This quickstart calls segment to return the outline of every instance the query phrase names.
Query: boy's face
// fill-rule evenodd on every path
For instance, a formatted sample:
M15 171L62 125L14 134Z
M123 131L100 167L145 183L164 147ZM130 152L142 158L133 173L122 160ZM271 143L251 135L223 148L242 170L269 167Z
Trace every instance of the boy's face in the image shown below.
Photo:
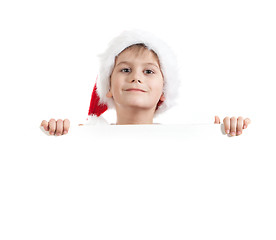
M114 68L111 77L111 86L110 90L106 95L106 96L114 99L115 106L136 108L139 109L155 109L158 102L166 100L163 93L163 76L159 64L157 56L154 53L147 49L138 52L138 54L130 48L125 50L119 54L115 61ZM130 89L141 89L139 90L132 90Z

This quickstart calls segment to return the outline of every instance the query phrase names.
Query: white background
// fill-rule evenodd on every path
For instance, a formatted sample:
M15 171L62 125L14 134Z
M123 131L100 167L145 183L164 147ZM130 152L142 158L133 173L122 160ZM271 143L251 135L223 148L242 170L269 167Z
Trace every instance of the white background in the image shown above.
M263 125L271 119L273 108L276 58L275 7L272 1L171 1L167 2L145 1L56 1L1 1L0 11L1 37L0 70L2 111L8 124L16 118L15 123L24 121L24 127L38 125L43 119L58 118L68 118L76 124L87 117L91 94L98 71L97 54L104 51L109 41L125 29L139 28L153 32L169 44L177 54L181 68L182 87L180 91L179 105L155 121L160 123L212 122L214 115L219 115L222 119L226 116L236 116L251 117L253 121L259 118ZM112 121L115 113L113 112L108 120Z
M89 175L89 163L88 148L83 148L82 138L49 138L39 130L40 122L52 118L71 119L72 130L86 119L92 91L98 71L97 54L101 53L112 38L125 29L140 28L154 33L168 43L178 55L182 84L177 105L154 121L165 124L186 123L213 123L215 114L222 119L226 116L236 116L251 117L252 123L246 131L252 131L250 135L235 138L223 138L231 141L231 145L221 145L223 151L214 153L215 148L210 141L202 141L200 145L187 143L190 149L184 156L195 161L188 176L198 176L198 182L191 181L188 192L192 193L199 188L201 182L208 182L208 176L203 170L198 174L196 166L202 166L203 160L214 161L205 166L212 173L219 172L219 179L213 178L209 181L221 183L231 176L231 172L224 172L215 164L224 155L235 160L230 169L237 169L240 160L243 167L234 183L235 187L247 186L245 182L239 183L247 177L252 191L245 200L254 199L253 190L258 183L255 176L263 176L262 184L258 185L258 196L266 196L257 199L251 207L257 211L259 217L266 217L266 225L261 227L258 233L267 232L266 239L275 239L275 232L269 224L274 222L268 219L268 215L262 215L260 205L272 210L275 188L273 174L275 167L272 162L275 158L273 143L274 139L276 60L276 21L274 1L141 1L13 1L0 1L0 57L1 143L1 209L2 215L1 224L5 230L3 239L28 239L43 239L42 232L46 234L45 239L78 239L79 230L83 232L82 239L92 239L89 218L89 214L81 218L86 219L87 226L76 220L67 223L64 219L70 219L68 208L77 214L76 206L89 206L88 199L95 197L90 194L83 205L81 200L86 197L83 189L74 184L96 180ZM194 239L198 236L215 239L228 238L224 234L229 231L235 239L263 238L256 234L259 221L247 226L246 231L239 225L230 225L238 219L248 221L251 208L239 215L239 205L237 200L235 216L231 214L220 235L213 235L217 228L210 228L207 216L212 212L197 212L199 218L204 219L198 222L195 217L190 223L191 231L179 236ZM164 140L162 149L153 143L146 148L147 155L153 161L156 156L164 161L163 169L168 169L166 160L170 160L173 152L178 156L175 161L180 159L181 146L175 147L174 143ZM91 154L97 159L105 153L111 159L121 157L123 151L116 149L116 142L105 144L114 151L106 152L101 148L105 143L102 139L98 152ZM58 212L56 202L50 197L59 195L58 206L62 206L65 197L72 199L69 205ZM110 111L104 114L111 123L115 121L115 111ZM161 238L163 231L156 235L147 228L141 228L147 233L154 234L147 239ZM128 142L128 151L142 147L136 142ZM252 171L247 176L246 171L255 155L257 160L251 167ZM61 229L55 224L55 220L66 222ZM68 191L63 194L57 190L63 184ZM232 195L238 197L232 185L228 182ZM197 225L201 230L204 226L211 231L197 232ZM170 227L177 233L183 225ZM39 206L39 201L49 206L48 210ZM74 185L72 194L79 197L72 198L69 188ZM84 177L71 179L74 168L76 176ZM101 228L106 223L103 219L97 226ZM229 214L232 210L220 205ZM134 159L146 157L140 153ZM167 240L170 235L169 231L163 237ZM226 221L225 214L217 215ZM30 236L34 226L38 230ZM72 226L78 226L74 235ZM229 162L222 168L227 171ZM214 211L216 204L210 200ZM197 154L192 157L192 148ZM195 203L191 199L187 199L190 204ZM65 173L63 167L71 170ZM26 221L33 224L26 227ZM232 202L225 196L224 201ZM42 184L42 179L50 178ZM214 188L210 194L216 195ZM43 192L50 194L44 198ZM39 210L44 214L43 221ZM33 214L28 219L28 212ZM157 149L164 151L162 155ZM218 138L213 144L218 144ZM122 162L118 166L125 166ZM50 170L52 177L48 176Z

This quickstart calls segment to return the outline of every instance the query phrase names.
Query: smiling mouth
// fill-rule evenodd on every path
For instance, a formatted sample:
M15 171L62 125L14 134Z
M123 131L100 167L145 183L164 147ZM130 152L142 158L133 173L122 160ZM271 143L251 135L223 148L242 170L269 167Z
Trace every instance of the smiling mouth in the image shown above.
M130 88L132 89L128 89L125 91L129 91L140 92L146 92L144 90L140 89Z

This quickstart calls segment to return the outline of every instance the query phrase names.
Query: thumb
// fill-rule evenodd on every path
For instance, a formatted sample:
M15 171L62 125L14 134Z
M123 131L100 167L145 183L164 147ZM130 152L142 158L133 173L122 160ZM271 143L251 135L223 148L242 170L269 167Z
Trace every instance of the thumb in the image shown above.
M220 120L218 116L215 116L215 120L214 124L220 124Z

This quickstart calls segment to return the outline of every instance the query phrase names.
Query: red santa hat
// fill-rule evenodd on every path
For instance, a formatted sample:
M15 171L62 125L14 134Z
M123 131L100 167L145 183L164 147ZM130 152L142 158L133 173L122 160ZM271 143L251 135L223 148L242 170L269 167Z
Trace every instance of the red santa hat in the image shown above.
M110 42L108 47L105 52L99 55L100 65L100 71L93 89L88 115L88 119L96 115L98 117L108 109L115 108L115 106L112 98L105 97L110 88L110 79L114 66L116 57L126 48L136 44L144 44L148 49L153 51L157 54L164 79L164 84L163 91L165 98L164 102L159 102L154 116L155 116L165 111L175 105L175 101L177 97L180 84L178 73L178 68L176 56L167 44L152 34L141 30L136 29L122 32L119 36L116 37Z

